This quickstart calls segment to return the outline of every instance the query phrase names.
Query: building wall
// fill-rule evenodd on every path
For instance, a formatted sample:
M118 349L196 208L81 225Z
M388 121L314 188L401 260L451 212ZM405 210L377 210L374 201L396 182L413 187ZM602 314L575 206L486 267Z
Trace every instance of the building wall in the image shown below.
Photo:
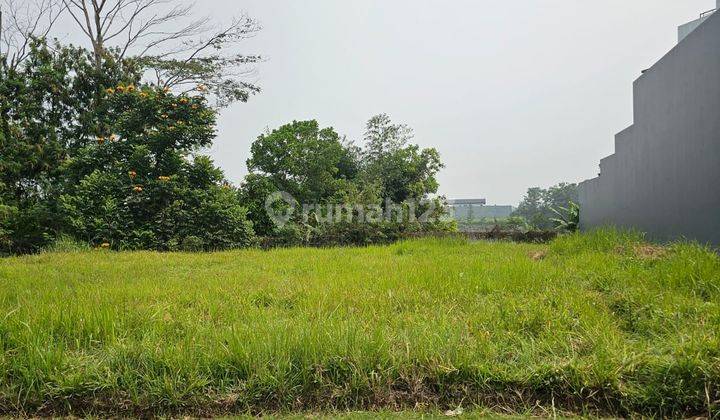
M458 220L463 220L468 218L468 216L472 215L473 219L477 220L485 218L496 219L502 219L510 217L510 216L515 209L511 206L483 205L485 206L453 206L453 216Z
M693 31L710 16L706 15L702 16L698 19L683 25L678 28L678 41L681 41ZM717 4L716 9L720 9L720 0L715 1Z
M720 12L712 15L634 83L634 125L617 135L615 141L616 153L600 161L600 177L584 182L580 184L581 228L586 229L606 225L638 229L647 232L650 238L657 240L689 239L720 246Z

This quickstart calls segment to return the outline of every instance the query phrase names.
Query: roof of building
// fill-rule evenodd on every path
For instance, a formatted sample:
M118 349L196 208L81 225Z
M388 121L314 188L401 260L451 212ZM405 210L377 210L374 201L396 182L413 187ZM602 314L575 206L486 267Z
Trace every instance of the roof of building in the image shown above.
M487 203L486 199L454 199L452 200L447 200L448 205L484 205Z

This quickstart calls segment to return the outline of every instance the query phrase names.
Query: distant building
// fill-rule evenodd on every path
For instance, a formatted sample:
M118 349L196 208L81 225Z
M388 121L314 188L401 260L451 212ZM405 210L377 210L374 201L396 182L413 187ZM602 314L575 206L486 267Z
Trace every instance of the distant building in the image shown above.
M608 225L637 229L647 233L652 240L688 239L720 246L720 12L705 12L699 19L679 27L679 44L634 82L634 124L615 137L615 153L601 160L599 177L580 183L581 229Z
M450 214L457 220L464 220L470 218L475 220L488 219L502 219L510 217L513 211L515 210L513 206L495 205L487 205L486 199L460 199L456 200L447 200Z
M451 200L446 200L448 205L453 207L472 206L483 206L487 203L486 199L455 199Z

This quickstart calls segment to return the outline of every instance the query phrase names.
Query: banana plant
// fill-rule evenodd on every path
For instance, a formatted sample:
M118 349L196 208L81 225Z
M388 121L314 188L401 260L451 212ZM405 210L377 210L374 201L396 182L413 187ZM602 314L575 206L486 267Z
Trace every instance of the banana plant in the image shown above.
M551 208L549 209L559 217L550 219L556 224L556 229L571 232L575 232L579 230L580 216L580 209L579 205L571 201L568 207Z

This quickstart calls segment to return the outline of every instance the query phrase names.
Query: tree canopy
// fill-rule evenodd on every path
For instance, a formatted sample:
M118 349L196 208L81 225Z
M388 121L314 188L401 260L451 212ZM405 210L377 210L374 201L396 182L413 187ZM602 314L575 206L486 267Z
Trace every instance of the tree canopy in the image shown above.
M265 198L273 192L288 192L301 204L343 204L349 206L361 204L383 209L388 203L401 204L411 200L418 202L437 192L438 186L436 175L443 166L438 152L434 149L422 149L417 145L409 144L413 137L411 129L405 125L393 123L387 115L382 114L370 118L362 147L341 138L332 128L320 128L317 121L295 121L261 135L251 146L251 156L247 163L249 172L242 189L244 200L249 205L251 218L260 234L271 234L277 230L265 213Z

